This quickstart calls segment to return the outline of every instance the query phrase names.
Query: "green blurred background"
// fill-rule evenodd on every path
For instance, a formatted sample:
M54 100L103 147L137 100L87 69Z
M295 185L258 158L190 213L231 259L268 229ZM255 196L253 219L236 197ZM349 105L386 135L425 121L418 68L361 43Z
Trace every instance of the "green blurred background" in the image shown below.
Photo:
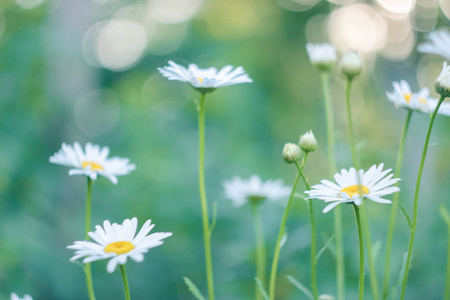
M282 178L290 186L295 176L295 168L282 162L281 153L284 143L298 141L299 135L312 128L321 147L311 156L305 169L313 184L327 176L325 119L318 71L310 65L304 47L306 42L333 42L341 53L348 48L358 49L365 61L364 74L356 81L352 100L359 150L365 168L384 162L387 167L394 167L399 138L406 113L386 100L385 92L392 89L392 80L407 79L414 89L431 87L441 68L443 58L417 53L416 44L424 40L424 33L436 27L450 26L450 4L449 0L381 0L373 1L275 0L1 0L0 8L0 299L8 299L11 292L31 294L35 300L67 299L74 300L87 299L83 271L68 260L74 253L64 247L84 237L84 218L86 179L81 176L68 177L68 168L48 163L48 158L60 148L61 143L90 142L110 147L111 154L130 158L138 167L131 175L120 177L117 187L102 177L94 185L92 225L99 224L106 219L116 223L136 215L141 223L152 218L156 231L174 232L161 247L150 250L143 263L128 262L127 267L133 299L193 299L181 279L186 275L206 292L200 207L197 184L197 112L193 101L197 95L187 84L167 81L156 71L170 59L184 65L193 62L202 67L244 66L254 83L222 88L207 96L206 163L208 203L217 202L218 218L212 241L217 300L252 299L254 291L253 230L250 207L234 208L224 197L222 181L236 175L247 178L258 173L263 179ZM436 123L422 183L418 229L407 299L441 299L444 290L447 230L436 209L441 203L449 207L449 139L450 119L440 115ZM282 250L276 299L307 299L284 277L289 274L309 286L309 219L304 201L298 199L288 221L288 240ZM414 184L429 116L416 113L413 117L407 142L404 162L401 201L411 215ZM338 167L351 167L345 120L343 78L335 70L332 74L332 90L336 122ZM345 250L348 299L356 299L358 268L357 235L350 207L344 207ZM389 205L367 203L379 277L381 281ZM107 274L105 260L92 264L97 299L122 299L123 289L119 273ZM336 294L333 249L325 251L318 264L319 293ZM267 205L262 209L270 264L283 207ZM399 216L395 238L391 278L396 281L409 236L405 217ZM316 201L319 249L333 233L333 213L321 214L324 203ZM372 299L366 270L366 297Z

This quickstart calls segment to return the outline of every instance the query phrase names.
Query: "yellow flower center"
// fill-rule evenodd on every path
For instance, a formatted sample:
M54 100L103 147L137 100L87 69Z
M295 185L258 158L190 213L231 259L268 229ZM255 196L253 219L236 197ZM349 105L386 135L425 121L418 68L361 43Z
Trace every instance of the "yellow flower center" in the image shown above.
M368 188L366 186L360 185L352 185L341 190L340 193L345 192L349 197L353 197L356 194L360 194L360 190L361 190L363 195L368 194L369 192Z
M412 94L407 94L403 95L404 98L409 105L410 100L412 96ZM427 102L425 99L419 97L419 103L424 104L428 103Z
M104 170L103 166L99 164L93 162L85 161L86 162L82 162L82 168L84 169L88 167L89 166L92 171L95 171Z
M407 94L403 95L404 98L409 105L410 100L412 96L412 94Z
M203 78L197 77L199 78L197 78L200 83L201 84L202 84Z
M131 242L125 241L117 241L119 242L114 242L110 244L107 245L104 249L105 252L107 253L111 253L113 252L117 254L117 255L124 254L129 252L135 248L134 246Z

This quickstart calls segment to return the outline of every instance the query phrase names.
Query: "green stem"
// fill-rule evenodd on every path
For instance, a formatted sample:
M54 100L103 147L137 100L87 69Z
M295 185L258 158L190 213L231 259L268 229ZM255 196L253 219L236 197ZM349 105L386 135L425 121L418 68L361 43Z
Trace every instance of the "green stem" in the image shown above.
M382 298L386 300L389 292L390 259L391 253L392 243L398 207L399 198L400 192L394 194L392 203L387 235L386 244L385 265L383 287ZM409 110L406 118L404 127L401 135L399 147L395 169L394 178L399 178L401 173L402 164L405 144L407 133L409 126L413 110Z
M365 239L367 250L367 255L369 264L370 272L370 278L371 288L374 300L378 300L379 298L379 286L378 281L375 270L376 270L373 257L372 248L371 237L369 228L368 219L366 213L365 207L363 204L361 207L361 212L362 222L364 234L366 238Z
M448 236L447 255L446 276L444 299L445 300L450 300L450 224L447 223L448 231Z
M265 240L264 236L263 225L260 214L259 203L253 203L252 205L254 225L255 232L256 254L256 274L257 278L261 281L262 286L264 287L266 282L266 259ZM264 299L262 294L257 284L256 283L255 290L256 299L260 300Z
M311 287L313 294L315 300L317 300L319 296L318 292L317 283L316 268L317 264L316 255L316 229L314 216L312 199L308 199L307 204L308 202L308 208L310 217L311 241L310 257L311 271ZM304 174L303 169L303 163L301 167L297 165L298 171L300 174L307 190L311 190L311 187L307 178ZM307 154L309 153L305 153L305 161Z
M123 282L124 288L125 300L130 300L130 293L128 281L126 272L125 265L120 265L121 274Z
M372 246L368 221L366 215L364 206L362 206L361 211L364 220L362 226L366 236L366 244L368 251L368 257L370 276L371 288L374 300L379 300L378 279L377 281L375 266L372 253ZM346 106L348 126L348 131L351 151L354 167L358 173L359 167L359 162L357 153L356 148L356 144L353 124L351 110L351 104L350 99L352 82L352 78L348 78L347 80L345 97L346 95ZM360 190L358 194L363 195L361 188L361 184L362 183L358 182L358 186ZM358 181L361 179L357 176Z
M418 204L420 188L421 180L425 161L432 129L438 110L445 98L446 97L441 95L438 103L434 111L430 120L429 126L423 150L416 183L414 201L413 216L412 225L407 257L406 261L405 272L402 284L401 300L403 300L405 296L407 282L411 260L417 222L418 210Z
M345 97L346 99L346 110L347 114L348 132L350 144L352 158L354 166L357 171L359 170L359 163L356 151L356 144L354 134L352 117L351 110L350 95L351 93L352 79L348 78L350 79L347 80Z
M199 188L202 210L202 219L203 227L204 243L205 255L206 269L207 281L209 300L214 300L214 293L213 272L211 252L210 235L209 222L205 186L204 165L205 131L205 94L201 93L200 100L198 104L198 114L199 134Z
M277 269L279 258L281 247L281 243L283 236L285 232L285 226L290 209L291 208L296 188L299 180L301 176L299 172L298 172L295 178L292 190L286 207L284 211L280 226L277 240L273 259L270 277L269 286L269 300L275 300L275 290L277 273Z
M324 99L324 104L326 113L327 133L327 152L329 168L329 172L331 177L336 173L336 164L334 152L334 145L335 141L334 132L334 121L333 108L330 90L330 80L329 73L325 72L321 72L321 80ZM345 300L345 272L344 251L343 240L342 217L342 207L339 206L334 209L334 222L336 246L336 264L337 280L338 300Z
M87 183L86 206L86 219L85 221L86 227L85 231L86 235L86 239L89 240L89 236L88 233L90 230L91 208L92 193L92 189L94 181L88 176L87 177ZM95 300L95 296L93 284L91 267L90 263L86 263L84 269L86 280L87 289L89 297L90 300Z
M354 204L353 206L354 210L357 228L358 232L359 246L359 256L360 260L359 265L359 288L358 286L359 294L359 300L363 300L364 294L364 249L363 234L361 222L361 219L358 206Z

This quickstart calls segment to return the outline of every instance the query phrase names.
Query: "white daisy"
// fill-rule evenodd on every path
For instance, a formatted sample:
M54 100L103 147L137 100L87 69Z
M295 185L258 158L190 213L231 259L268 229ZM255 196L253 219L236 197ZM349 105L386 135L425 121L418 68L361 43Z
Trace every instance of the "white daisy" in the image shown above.
M168 61L169 66L158 68L159 72L170 80L176 80L190 83L195 88L201 92L206 93L214 91L216 88L243 83L251 83L252 79L247 75L243 67L241 66L234 69L230 64L218 71L216 68L212 67L205 69L201 69L195 64L190 64L187 69L183 66L179 65L172 61Z
M69 170L69 175L84 175L89 176L92 180L96 180L98 175L103 176L111 180L115 184L117 184L117 176L128 174L136 168L134 164L130 164L128 158L124 158L116 157L108 158L109 152L109 148L107 147L100 148L100 146L87 143L84 151L78 142L75 142L73 146L63 143L61 149L50 158L50 162L74 168Z
M394 103L397 107L401 107L418 111L425 113L429 113L433 112L436 107L438 100L434 98L430 97L430 92L428 88L422 88L419 92L415 93L412 92L409 84L404 80L399 81L401 82L393 82L394 92L385 92L389 100ZM437 113L441 114L450 116L450 103L443 103Z
M418 45L418 51L425 53L435 54L439 55L448 60L450 60L450 31L446 28L442 28L431 32L425 37L429 40L425 43Z
M330 70L332 66L337 60L336 48L332 45L327 43L317 44L307 43L306 48L311 64L318 67L321 70Z
M159 232L147 235L155 225L151 225L151 220L147 220L135 237L137 226L137 218L127 219L120 225L116 223L111 224L108 220L104 221L103 228L97 224L95 232L89 232L88 235L95 241L77 241L72 245L68 246L67 248L76 250L74 256L69 260L73 261L83 257L83 263L88 263L103 259L110 259L107 265L107 272L112 273L115 269L117 264L124 265L129 257L136 262L141 262L145 259L143 254L147 253L149 249L159 246L163 244L162 240L172 235L170 232Z
M283 199L289 196L292 188L289 186L284 186L282 179L274 180L268 180L264 183L259 176L253 175L247 180L236 177L228 181L224 181L223 186L225 190L226 198L232 200L234 206L239 207L249 202L252 203L258 203L265 200L272 202L279 203Z
M23 298L20 298L17 294L13 293L11 293L11 300L33 300L31 296L27 294L24 295Z
M327 180L322 180L320 184L314 185L311 190L304 192L309 195L308 199L317 199L332 203L325 207L323 212L326 213L341 203L353 203L359 206L364 198L381 203L391 203L391 201L381 197L391 194L400 190L397 186L391 186L401 179L397 178L391 179L393 174L386 175L392 170L390 169L382 171L384 164L378 166L374 165L365 173L363 169L358 172L352 167L350 170L342 169L340 173L336 173L334 176L337 184ZM364 194L360 197L360 191Z

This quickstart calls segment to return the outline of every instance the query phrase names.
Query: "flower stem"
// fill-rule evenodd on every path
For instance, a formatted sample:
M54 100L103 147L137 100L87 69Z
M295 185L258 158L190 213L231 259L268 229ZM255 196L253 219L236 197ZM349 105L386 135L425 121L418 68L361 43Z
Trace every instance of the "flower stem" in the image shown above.
M312 199L308 199L308 208L310 216L311 242L310 256L311 272L311 287L313 294L315 300L317 300L319 296L318 291L317 284L316 267L317 263L316 256L316 229L314 216ZM300 174L307 190L312 190L308 180L304 174L303 169L304 166L299 167L297 163L298 171ZM304 161L306 159L307 154L306 152Z
M386 246L385 265L382 298L387 299L389 287L390 264L391 250L396 218L398 209L399 196L400 192L394 193L390 216L388 228L388 232L386 242ZM406 137L410 122L413 110L409 110L406 118L404 127L401 135L399 148L397 156L397 162L396 162L394 178L399 178L401 171L405 145Z
M359 261L360 259L359 266L359 288L358 286L359 294L359 300L363 300L364 294L364 250L363 233L362 228L361 219L358 206L354 204L353 206L354 210L357 228L358 232L359 246Z
M130 293L128 281L126 272L125 265L120 265L121 274L123 282L124 288L125 300L130 300Z
M366 237L366 245L368 249L368 260L369 264L370 276L371 288L374 300L378 300L379 298L378 282L377 280L375 266L372 253L372 246L369 227L364 206L361 206L361 213L363 216L364 220L362 223L362 227L365 233ZM359 162L357 153L356 148L356 144L352 119L350 98L352 82L352 78L348 78L347 81L345 97L346 99L346 107L347 115L348 131L351 151L354 167L358 173L359 167ZM361 190L361 185L359 176L357 176L359 192L360 195L364 195Z
M205 253L206 271L207 281L209 300L214 300L214 293L213 272L211 252L210 235L209 222L207 204L205 186L204 165L205 131L205 94L201 92L200 100L198 104L198 111L199 141L199 187L200 197L202 209L202 221L203 225L204 245Z
M91 209L92 195L93 180L89 177L87 177L87 183L86 206L86 221L85 219L86 228L85 233L86 231L86 239L89 240L89 236L88 233L90 229ZM89 297L90 300L95 300L95 296L92 277L91 267L90 263L86 263L84 269L86 280L87 289Z
M334 152L334 145L335 141L334 132L334 123L333 108L330 90L330 82L329 73L325 72L321 72L321 80L324 99L324 104L326 112L327 134L327 151L329 170L330 176L333 176L336 172L336 164ZM345 296L345 270L344 253L343 240L342 217L342 207L339 206L334 209L334 220L336 247L336 260L337 280L338 300L344 300Z
M296 188L299 180L301 176L299 172L298 172L295 178L292 190L286 207L284 211L280 226L277 240L273 259L270 277L269 288L269 300L275 300L275 290L277 273L277 269L279 258L281 247L281 243L283 236L285 232L285 226L289 212L290 208L291 208Z
M428 130L425 141L420 164L416 183L414 200L413 215L412 225L409 244L408 251L405 268L405 272L404 277L402 283L402 290L400 299L403 300L405 296L407 282L411 260L417 222L418 210L418 204L420 188L421 180L425 161L432 129L438 110L445 98L446 97L441 95L438 103L431 117Z
M266 278L265 279L266 267L266 258L265 241L263 228L263 224L261 219L259 203L252 204L254 227L255 231L256 253L256 277L260 280L263 287L265 286ZM263 300L263 296L259 288L257 283L255 289L256 300Z

